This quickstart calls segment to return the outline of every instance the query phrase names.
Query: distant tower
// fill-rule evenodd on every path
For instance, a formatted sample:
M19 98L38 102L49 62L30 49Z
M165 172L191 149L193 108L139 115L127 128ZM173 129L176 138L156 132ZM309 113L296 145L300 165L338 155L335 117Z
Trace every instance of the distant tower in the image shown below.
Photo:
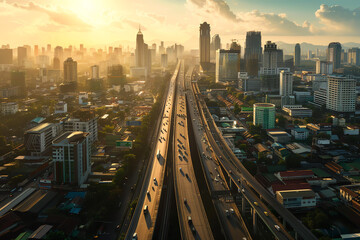
M299 67L300 66L301 58L301 48L299 43L298 42L295 46L295 57L294 55L295 63L294 61L295 67Z
M99 65L95 65L91 66L91 78L94 79L99 79L100 75L99 74Z
M221 42L220 38L218 34L215 34L212 38L211 43L211 47L210 45L211 49L210 56L212 60L215 59L217 49L221 49Z
M69 58L65 61L64 62L64 82L77 82L77 62L72 59L73 58Z
M136 41L136 48L135 52L136 62L136 67L144 67L145 65L145 59L144 42L143 35L139 26L139 30L137 34Z
M280 74L280 96L291 96L293 92L293 74L289 72L281 71Z
M340 43L338 42L332 42L328 45L327 54L327 61L332 62L333 64L333 69L335 70L340 68L341 64L341 50L342 48Z
M57 70L60 70L60 62L59 58L55 57L54 56L53 63L53 68Z
M200 63L209 63L210 61L210 25L206 22L202 23L204 24L200 24L200 37L199 41L200 55Z
M24 47L18 47L17 52L18 62L18 66L23 67L25 66L25 61L27 57L27 49Z
M278 57L279 55L277 50L277 46L276 44L271 42L272 41L267 41L266 45L264 47L263 66L265 68L276 69L278 66Z
M261 32L252 31L248 31L246 37L245 50L244 59L245 57L246 68L246 72L247 70L249 76L257 76L258 74L259 66L262 59L261 35Z

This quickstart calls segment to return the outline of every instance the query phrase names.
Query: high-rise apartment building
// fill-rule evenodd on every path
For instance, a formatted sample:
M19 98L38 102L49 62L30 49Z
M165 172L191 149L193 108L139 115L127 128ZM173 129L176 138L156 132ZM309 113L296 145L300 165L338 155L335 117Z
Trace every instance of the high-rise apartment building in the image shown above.
M328 45L327 54L327 61L332 62L334 70L336 70L340 68L341 64L341 50L342 48L340 43L338 42L332 42Z
M287 105L291 105L295 104L295 98L293 95L293 74L290 72L285 71L281 71L280 74L280 90L281 102L281 106Z
M54 140L52 145L53 149L54 175L55 182L65 184L70 184L79 186L84 183L87 179L91 171L91 165L90 161L91 155L91 145L89 142L89 133L85 132L78 131L74 132L66 132Z
M3 64L4 64L8 65L13 64L13 53L12 49L0 49L0 65Z
M256 125L261 125L263 129L270 129L275 127L275 105L270 103L255 103L253 106L253 124Z
M316 65L316 74L322 74L329 75L333 73L333 62L325 61L323 61L317 60Z
M81 111L77 117L67 119L63 124L64 126L64 131L81 131L90 133L89 140L91 144L92 144L98 140L98 132L97 121L97 117L93 114L87 111Z
M199 40L200 58L200 64L205 63L209 63L210 61L210 26L207 22L203 22L205 23L200 24L200 36Z
M298 42L295 46L294 60L295 58L294 65L295 67L299 67L301 63L301 48L299 43Z
M348 50L347 57L348 63L352 65L356 65L359 66L360 64L360 49L358 48L352 48Z
M56 124L50 123L44 123L26 131L24 135L24 143L25 149L27 153L28 154L32 156L42 156L46 155L50 156L51 154L51 150L52 142L55 137L59 135L62 130L61 124L57 123Z
M163 68L167 68L168 64L168 58L167 54L161 54L161 67Z
M69 58L65 61L64 62L64 82L77 82L77 62L72 59L73 58Z
M356 98L356 80L345 77L339 76L328 76L328 84L327 95L326 108L333 111L340 112L355 112Z
M240 56L240 51L238 50L226 50L220 49L216 51L216 71L215 69L216 82L234 82L238 80L238 76L239 68L238 68Z
M281 71L280 74L280 95L283 96L289 96L293 94L293 74L290 72Z
M99 79L100 76L99 71L99 65L95 65L91 66L91 72L90 77L93 79Z
M25 61L27 58L27 49L24 47L18 47L17 50L18 66L20 67L24 67L25 65Z
M261 32L251 31L247 33L246 38L244 59L245 57L246 71L247 71L249 76L257 76L258 74L260 63L262 61L262 57L261 36Z
M39 50L38 45L34 45L34 55L36 58L39 54Z

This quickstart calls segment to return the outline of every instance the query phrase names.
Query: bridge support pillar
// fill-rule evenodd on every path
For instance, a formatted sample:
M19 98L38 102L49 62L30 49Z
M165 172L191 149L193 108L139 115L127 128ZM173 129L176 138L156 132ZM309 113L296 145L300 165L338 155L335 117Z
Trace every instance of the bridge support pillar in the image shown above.
M242 196L242 215L245 216L246 212L246 200L244 196Z
M256 209L252 209L253 221L253 229L254 235L256 235L257 229L257 214L255 210Z

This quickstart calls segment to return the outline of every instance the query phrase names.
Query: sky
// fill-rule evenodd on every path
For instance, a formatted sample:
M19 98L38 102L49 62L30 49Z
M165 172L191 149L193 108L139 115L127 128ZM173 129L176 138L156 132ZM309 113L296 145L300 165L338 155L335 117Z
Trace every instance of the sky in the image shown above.
M211 25L211 35L219 34L224 44L235 38L243 46L247 31L254 30L262 32L262 40L282 41L290 43L303 42L326 45L331 41L348 42L360 42L360 0L223 0L60 0L0 0L0 44L8 44L12 47L27 44L32 45L36 44L43 45L49 43L55 45L77 45L82 43L86 46L108 46L118 44L134 47L136 35L140 25L146 42L150 45L154 42L158 44L162 40L169 44L174 43L184 44L186 48L198 48L199 24L205 21Z

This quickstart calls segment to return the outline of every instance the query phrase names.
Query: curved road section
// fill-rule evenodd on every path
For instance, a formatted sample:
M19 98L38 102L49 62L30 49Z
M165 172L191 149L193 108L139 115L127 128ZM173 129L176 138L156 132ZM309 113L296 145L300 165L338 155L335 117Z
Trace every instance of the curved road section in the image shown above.
M188 131L186 111L186 100L184 90L184 66L183 63L179 73L179 77L175 107L174 128L174 185L181 236L182 239L213 239L212 233L202 201L196 179L192 162L188 137Z
M180 63L179 61L170 82L167 97L162 110L162 120L157 133L157 142L154 143L152 155L149 164L138 201L125 239L135 239L148 240L152 239L158 211L162 191L168 148L168 144L170 137L170 132L174 100L175 96L176 82L180 67Z

